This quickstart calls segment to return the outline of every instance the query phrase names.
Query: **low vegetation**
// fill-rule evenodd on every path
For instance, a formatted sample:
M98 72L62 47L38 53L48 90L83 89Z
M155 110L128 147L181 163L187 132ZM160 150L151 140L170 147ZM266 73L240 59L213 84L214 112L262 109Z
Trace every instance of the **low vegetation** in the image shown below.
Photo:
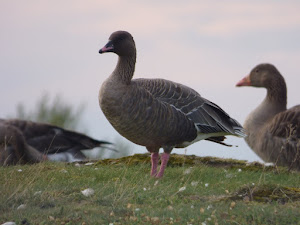
M172 155L164 177L159 180L150 177L150 158L148 154L141 154L119 159L109 159L87 163L53 163L49 162L32 165L14 166L0 168L0 224L9 221L13 221L17 224L126 224L250 224L300 224L300 185L299 172L289 171L284 168L266 167L257 163L248 164L244 161L228 160L207 157L203 158L194 156ZM90 191L83 191L89 188Z

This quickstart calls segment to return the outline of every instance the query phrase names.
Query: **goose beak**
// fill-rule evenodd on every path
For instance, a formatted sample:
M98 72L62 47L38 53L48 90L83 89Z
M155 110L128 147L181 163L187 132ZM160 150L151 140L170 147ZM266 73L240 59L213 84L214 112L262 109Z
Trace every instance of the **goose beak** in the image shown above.
M248 75L245 77L236 84L236 87L245 86L251 86L250 75Z
M113 44L110 40L104 47L99 50L99 52L100 54L108 52L113 52L114 48Z

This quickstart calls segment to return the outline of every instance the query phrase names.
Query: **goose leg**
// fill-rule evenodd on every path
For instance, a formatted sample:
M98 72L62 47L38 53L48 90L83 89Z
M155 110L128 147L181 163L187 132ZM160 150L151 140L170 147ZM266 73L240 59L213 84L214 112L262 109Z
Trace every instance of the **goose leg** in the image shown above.
M151 176L155 177L157 174L157 170L159 158L159 148L147 147L146 146L147 150L151 153Z
M164 171L167 165L170 155L170 153L166 153L166 152L162 154L161 157L161 165L159 173L155 176L158 178L159 178L163 177Z
M151 154L151 161L152 165L151 170L151 176L155 177L157 174L157 170L159 158L159 152L154 152L152 153Z

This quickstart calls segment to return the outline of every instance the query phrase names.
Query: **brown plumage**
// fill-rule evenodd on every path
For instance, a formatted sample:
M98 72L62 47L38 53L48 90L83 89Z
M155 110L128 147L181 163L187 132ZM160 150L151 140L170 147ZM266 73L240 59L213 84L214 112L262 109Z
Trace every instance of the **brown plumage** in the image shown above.
M248 144L257 155L267 162L272 162L278 165L285 166L299 170L300 170L300 104L289 109L286 108L287 102L287 90L285 80L277 69L272 64L261 64L252 69L251 73L236 84L239 86L244 86L263 87L267 89L267 95L263 101L247 118L244 124L247 136L245 139Z
M134 73L136 60L136 50L135 43L131 35L125 31L117 31L110 36L109 41L98 53L113 52L119 56L117 65L114 71L103 83L99 93L99 104L104 114L115 129L123 136L129 140L139 145L146 146L147 150L152 153L152 165L151 176L162 177L164 170L169 158L169 155L173 148L183 148L197 141L205 139L211 141L224 144L223 141L226 135L244 136L243 129L237 121L231 118L217 105L203 98L194 90L184 85L163 79L132 79ZM157 173L158 153L160 148L163 148L165 153L162 156L162 165L159 173Z
M80 150L91 149L97 147L103 147L107 148L104 144L112 144L108 142L96 140L77 132L67 130L53 125L42 123L38 123L22 120L15 119L11 120L0 120L0 163L4 164L5 158L11 158L10 164L14 164L17 162L24 163L39 162L41 157L44 160L48 159L54 161L78 161L86 159ZM108 148L108 149L112 150L114 149ZM30 151L33 154L29 154Z

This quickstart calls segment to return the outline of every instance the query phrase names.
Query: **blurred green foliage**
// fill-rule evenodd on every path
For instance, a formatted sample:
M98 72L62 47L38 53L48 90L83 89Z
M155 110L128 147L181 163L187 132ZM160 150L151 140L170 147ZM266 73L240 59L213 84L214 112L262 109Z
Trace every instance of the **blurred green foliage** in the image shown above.
M17 105L16 116L17 118L25 120L29 120L37 122L46 123L52 124L58 126L68 129L73 130L84 130L79 128L80 122L84 109L84 104L82 103L75 107L65 101L61 95L57 94L52 101L49 93L45 93L37 100L36 107L32 110L28 110L22 102Z

